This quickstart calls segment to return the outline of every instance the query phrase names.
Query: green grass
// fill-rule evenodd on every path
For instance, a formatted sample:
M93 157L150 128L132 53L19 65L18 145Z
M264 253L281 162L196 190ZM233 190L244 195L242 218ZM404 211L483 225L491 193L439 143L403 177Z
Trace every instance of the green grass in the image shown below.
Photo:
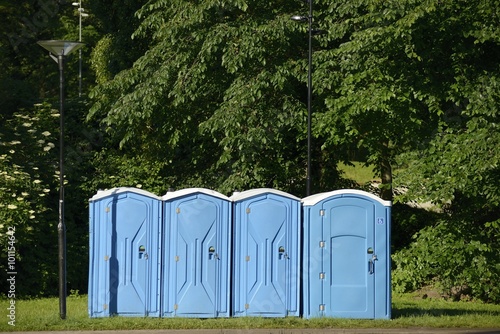
M59 320L58 299L54 298L16 301L16 327L7 325L6 309L8 305L8 301L4 299L0 301L0 308L5 313L0 324L0 331L88 330L139 329L242 329L269 328L291 329L302 328L397 328L420 327L451 328L500 328L500 305L496 305L472 302L453 302L442 300L427 299L423 300L410 294L393 296L392 320L358 320L323 318L309 320L291 317L285 318L244 318L194 319L172 318L168 319L150 318L134 318L118 317L90 319L87 313L87 296L67 297L67 320Z
M352 161L352 165L347 165L343 163L339 163L338 167L343 173L343 177L352 180L361 185L365 184L372 181L380 181L380 177L374 177L373 166L365 166L363 162Z

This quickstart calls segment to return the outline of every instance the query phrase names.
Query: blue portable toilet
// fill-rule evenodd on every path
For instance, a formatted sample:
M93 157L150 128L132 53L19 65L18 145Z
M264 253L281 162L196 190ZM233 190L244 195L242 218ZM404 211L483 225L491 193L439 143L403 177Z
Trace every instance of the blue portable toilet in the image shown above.
M113 315L128 316L160 316L159 283L160 265L159 236L160 232L161 198L146 191L134 188L114 188L104 191L100 191L89 200L89 244L90 248L89 265L88 311L90 317L105 317Z
M303 314L304 318L323 317L382 319L389 319L391 315L390 258L390 240L391 202L382 200L373 194L357 190L339 190L310 196L303 199L303 238L304 242L303 255Z
M230 241L231 231L231 203L228 197L215 191L202 188L191 188L167 193L163 198L164 216L163 221L165 233L164 245L163 289L162 317L195 317L200 318L229 317L230 307L230 263L231 245Z
M233 276L233 291L232 315L236 317L245 316L275 317L299 316L300 252L300 230L301 208L300 199L287 193L273 189L263 188L250 190L235 194L230 198L234 203Z

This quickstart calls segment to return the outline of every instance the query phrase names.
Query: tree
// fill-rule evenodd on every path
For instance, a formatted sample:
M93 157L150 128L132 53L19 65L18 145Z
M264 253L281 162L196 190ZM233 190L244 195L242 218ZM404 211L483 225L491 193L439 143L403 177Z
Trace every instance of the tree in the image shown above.
M500 292L495 283L500 277L500 265L497 252L500 238L500 192L497 186L500 181L500 150L499 117L500 67L497 60L500 55L500 40L498 36L498 17L492 14L499 10L493 1L466 1L440 4L429 15L425 31L435 31L439 34L425 36L428 51L426 58L433 60L445 58L448 65L441 67L434 85L441 91L439 103L443 105L441 122L429 141L421 144L420 149L402 154L398 162L403 168L397 177L398 182L409 189L399 200L404 201L431 201L444 211L445 217L415 235L415 242L406 250L395 256L395 285L399 290L415 289L433 281L438 283L446 293L461 299L464 295L497 303L500 299ZM422 254L416 258L410 254Z
M119 139L121 147L134 151L134 147L165 163L164 177L174 176L169 186L205 185L227 193L233 190L261 186L275 187L301 194L304 188L305 158L305 98L306 89L298 78L305 82L307 72L302 51L293 48L303 36L298 26L290 20L291 13L299 6L283 1L275 3L234 1L227 2L211 1L196 3L181 0L173 1L158 1L149 2L137 13L142 22L133 39L151 40L148 51L136 61L131 68L123 71L110 80L96 87L92 95L95 102L89 117L102 119L110 134ZM329 170L336 170L334 163Z
M333 151L341 147L354 147L367 151L367 163L374 165L382 180L381 197L392 201L392 166L397 155L417 146L428 138L436 128L445 104L442 100L442 81L448 72L447 59L443 57L436 57L427 46L428 28L442 18L433 15L437 4L433 1L337 1L329 2L324 19L328 34L323 40L324 50L315 54L317 64L314 86L324 104L323 111L315 113L315 135L324 137L323 149ZM434 79L436 67L444 70L443 77ZM442 51L443 39L433 49Z
M6 274L7 259L4 262L7 232L15 228L16 245L16 270L19 276L17 297L54 295L57 290L57 258L58 146L59 116L58 107L59 87L57 66L48 55L36 42L43 39L78 39L78 20L75 15L75 8L55 0L37 1L6 1L0 4L2 34L0 38L0 58L3 68L0 74L0 187L2 191L0 198L0 238L3 246L1 270L3 280ZM65 72L66 90L66 137L65 164L67 185L66 198L66 219L68 230L68 256L69 288L85 290L87 272L85 266L87 241L87 217L84 213L88 195L79 191L80 174L88 175L88 159L80 148L86 146L81 118L87 115L82 103L74 103L73 97L78 93L77 84L78 57L69 57ZM92 26L85 30L92 37Z
M0 217L1 221L0 230L0 239L3 247L7 247L8 232L13 230L16 239L15 248L15 270L19 275L25 278L17 281L17 296L28 296L49 295L56 292L50 281L56 281L57 256L50 255L57 254L57 209L52 209L57 207L57 196L53 196L56 189L57 177L54 173L54 163L57 159L56 147L57 141L57 117L57 112L50 108L49 104L42 104L31 110L22 111L15 114L13 118L7 121L1 134L0 157L1 174L0 179ZM2 261L1 265L2 280L11 270L7 270L7 261Z

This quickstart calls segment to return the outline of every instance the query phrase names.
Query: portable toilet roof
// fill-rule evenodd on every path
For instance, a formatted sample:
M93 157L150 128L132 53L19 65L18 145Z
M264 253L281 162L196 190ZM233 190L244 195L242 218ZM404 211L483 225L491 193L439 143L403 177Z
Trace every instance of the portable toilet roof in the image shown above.
M98 190L96 194L91 198L90 197L89 201L94 201L107 197L117 195L123 193L134 193L145 196L153 198L158 200L162 199L158 196L148 191L142 189L131 187L116 187L118 188L114 188L103 190Z
M258 188L254 189L248 190L241 192L236 192L229 198L234 202L241 201L252 197L261 195L266 193L273 194L292 199L300 201L300 198L280 190L269 188Z
M315 194L304 198L301 201L304 206L312 206L326 199L336 196L343 197L356 195L368 197L376 201L385 206L392 206L392 202L390 201L383 200L379 197L371 193L366 192L361 190L351 189L340 189L342 190L337 190Z
M225 200L230 201L230 198L216 191L204 188L187 188L179 190L167 192L165 195L160 198L165 201L170 200L181 197L190 195L196 193L200 193L208 195Z

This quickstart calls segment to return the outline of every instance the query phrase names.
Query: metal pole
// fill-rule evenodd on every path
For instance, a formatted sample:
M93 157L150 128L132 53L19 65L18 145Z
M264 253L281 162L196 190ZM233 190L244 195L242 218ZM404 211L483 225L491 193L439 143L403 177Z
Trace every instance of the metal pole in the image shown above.
M59 178L60 182L59 187L59 211L58 234L59 264L59 298L60 318L65 320L66 316L66 229L64 219L64 164L63 166L64 158L64 68L65 56L63 51L58 57L60 84L60 146L59 169Z
M81 97L82 91L82 51L80 48L79 53L79 97ZM79 0L79 42L83 41L82 40L82 8L81 6L82 2L83 1Z
M307 106L308 110L307 121L307 165L306 188L306 194L308 197L311 193L311 135L311 128L312 106L312 38L313 4L312 5L313 0L309 0L309 15L308 19L309 25L309 43L308 66L308 97Z

